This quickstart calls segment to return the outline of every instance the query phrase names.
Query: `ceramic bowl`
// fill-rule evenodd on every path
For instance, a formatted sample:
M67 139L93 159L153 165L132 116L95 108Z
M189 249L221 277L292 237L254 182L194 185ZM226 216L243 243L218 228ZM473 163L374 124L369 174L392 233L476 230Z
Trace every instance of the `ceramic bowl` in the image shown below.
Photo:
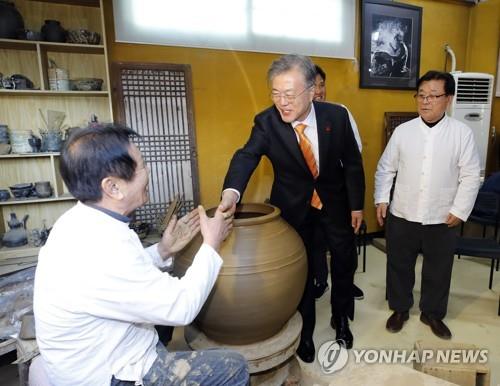
M52 194L52 189L49 181L38 181L40 182L35 182L35 187L36 195L40 198L46 198L51 196Z
M79 79L74 79L71 81L73 89L80 91L98 91L102 89L103 79L95 78L77 78Z
M20 183L22 184L17 184L9 187L12 193L15 198L22 198L29 197L33 192L33 184L31 183Z
M67 43L86 44L91 44L95 45L100 44L101 38L100 34L96 32L92 32L85 29L81 29L77 30L69 30L67 36Z

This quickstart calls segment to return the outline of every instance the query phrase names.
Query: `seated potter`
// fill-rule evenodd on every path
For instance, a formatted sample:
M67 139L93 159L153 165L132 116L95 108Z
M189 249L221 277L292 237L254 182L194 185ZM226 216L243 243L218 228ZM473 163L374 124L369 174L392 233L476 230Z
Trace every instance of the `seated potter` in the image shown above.
M227 350L217 350L186 352L168 352L158 339L154 324L178 326L188 324L196 317L215 283L222 261L217 251L233 224L219 212L208 220L203 208L199 207L179 220L173 218L158 244L144 249L136 233L128 227L129 216L147 201L148 170L138 149L130 140L137 134L130 129L109 125L73 130L61 153L60 168L65 183L78 202L57 220L44 247L40 251L35 280L34 300L37 340L47 373L53 385L172 385L189 384L212 385L246 385L249 379L246 361L240 354ZM183 279L175 278L160 270L174 254L185 246L200 229L204 241Z

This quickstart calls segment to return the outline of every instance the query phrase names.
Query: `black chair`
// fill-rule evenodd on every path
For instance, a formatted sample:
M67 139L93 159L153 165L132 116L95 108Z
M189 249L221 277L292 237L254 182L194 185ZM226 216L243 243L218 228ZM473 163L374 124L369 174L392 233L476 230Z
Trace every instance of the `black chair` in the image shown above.
M491 259L489 282L489 289L492 290L492 284L495 267L495 262L500 261L500 245L496 239L486 238L469 238L458 236L455 253L475 257L487 258ZM500 317L500 296L499 299L499 305L498 314Z
M493 276L495 269L495 264L500 258L500 244L496 240L489 238L475 238L461 237L457 237L457 242L455 250L455 253L468 256L475 257L487 258L491 259L489 282L488 288L492 289Z
M497 240L500 221L500 208L498 204L499 197L498 193L487 191L480 191L476 199L472 212L467 221L468 222L476 223L482 226L482 237L485 238L487 227L490 226L494 228L494 236ZM460 235L463 236L465 223L461 223L461 228ZM499 261L496 262L496 270L499 271ZM457 257L460 258L460 253Z
M489 282L488 288L492 290L492 284L495 267L495 262L497 266L500 259L500 245L498 241L498 229L500 217L500 196L492 192L479 192L478 196L474 205L473 211L468 220L483 225L483 238L467 237L463 237L463 225L460 236L457 239L455 253L459 255L465 255L475 257L487 258L491 259ZM493 238L486 236L486 229L489 225L494 227ZM500 297L498 314L500 315Z
M467 221L482 225L482 238L486 237L486 230L488 226L494 227L494 234L495 240L498 236L498 233L500 221L500 212L498 203L499 195L493 192L482 192L480 191L476 199L472 212ZM461 234L463 236L464 224L461 225Z

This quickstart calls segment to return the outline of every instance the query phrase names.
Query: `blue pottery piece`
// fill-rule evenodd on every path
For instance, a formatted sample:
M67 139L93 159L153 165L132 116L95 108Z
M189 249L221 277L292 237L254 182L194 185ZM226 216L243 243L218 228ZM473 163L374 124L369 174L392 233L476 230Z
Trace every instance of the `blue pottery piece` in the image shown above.
M11 196L9 191L5 189L0 189L0 201L4 201L8 200Z

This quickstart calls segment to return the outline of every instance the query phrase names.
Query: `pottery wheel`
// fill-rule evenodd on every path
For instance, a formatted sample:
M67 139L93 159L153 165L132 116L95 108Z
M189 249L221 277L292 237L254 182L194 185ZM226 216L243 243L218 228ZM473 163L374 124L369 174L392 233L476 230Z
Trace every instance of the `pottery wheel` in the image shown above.
M275 335L265 340L250 344L244 345L232 345L224 344L214 341L209 338L194 325L186 326L184 330L185 339L190 348L194 350L202 350L212 348L226 348L236 351L245 357L248 363L250 374L257 373L271 369L281 364L294 355L299 342L302 325L302 320L300 315L297 311L280 331Z

